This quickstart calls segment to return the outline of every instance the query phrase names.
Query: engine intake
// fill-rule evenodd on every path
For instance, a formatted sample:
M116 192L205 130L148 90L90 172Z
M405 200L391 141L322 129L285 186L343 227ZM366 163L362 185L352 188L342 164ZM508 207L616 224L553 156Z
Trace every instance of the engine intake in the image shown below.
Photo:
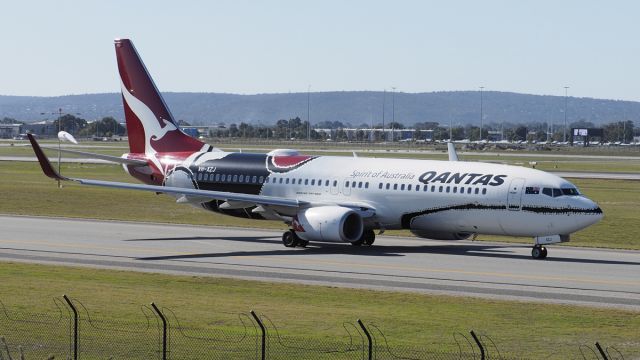
M362 235L364 227L362 218L358 213L351 209L339 206L322 206L301 210L297 215L298 226L294 225L294 229L299 237L305 240L310 241L343 242L353 242L358 240Z

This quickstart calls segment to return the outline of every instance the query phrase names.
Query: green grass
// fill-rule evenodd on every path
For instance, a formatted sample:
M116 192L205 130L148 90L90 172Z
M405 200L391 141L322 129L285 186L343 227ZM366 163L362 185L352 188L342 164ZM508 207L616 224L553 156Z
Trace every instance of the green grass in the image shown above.
M611 309L489 300L470 298L299 285L189 276L176 276L107 270L12 263L0 263L1 299L10 311L43 313L56 311L50 298L66 293L82 302L89 310L93 320L113 319L127 323L139 323L144 319L140 314L139 306L153 301L174 311L184 326L236 330L240 327L234 314L253 309L268 316L278 327L281 335L307 339L312 344L346 341L341 325L359 318L379 326L393 346L414 347L452 351L458 350L452 339L453 332L465 333L470 329L491 335L504 355L519 355L533 359L553 354L554 359L572 358L578 355L578 344L593 344L596 340L607 345L614 345L629 358L640 355L640 316L634 312ZM126 333L112 332L108 341L121 344L131 340ZM180 339L173 337L173 345ZM37 337L37 328L31 334Z

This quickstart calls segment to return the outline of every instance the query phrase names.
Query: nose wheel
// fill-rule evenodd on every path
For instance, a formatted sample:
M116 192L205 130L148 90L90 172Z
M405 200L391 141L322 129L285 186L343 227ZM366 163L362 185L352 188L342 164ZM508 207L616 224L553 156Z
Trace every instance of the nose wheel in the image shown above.
M531 254L534 259L540 259L538 260L545 259L547 256L547 251L546 247L538 245L537 245L532 248Z

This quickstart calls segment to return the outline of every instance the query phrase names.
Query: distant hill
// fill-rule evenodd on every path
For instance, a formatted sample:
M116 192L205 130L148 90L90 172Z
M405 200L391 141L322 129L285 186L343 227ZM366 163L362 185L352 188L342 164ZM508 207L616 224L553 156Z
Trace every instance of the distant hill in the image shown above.
M307 116L307 93L293 93L245 95L212 93L169 93L164 95L176 118L195 124L201 124L241 122L271 124L280 119L286 119L298 116L305 121ZM25 121L33 121L56 118L51 113L61 108L68 113L80 113L80 117L90 120L107 116L123 119L121 96L115 93L103 93L54 97L0 96L0 117L10 117ZM395 120L409 126L417 122L433 121L447 124L450 118L454 124L479 123L480 95L477 91L453 91L455 92L395 93ZM487 91L482 95L485 123L519 123L544 122L563 123L564 96L547 96ZM338 121L356 126L362 124L381 123L382 117L383 93L370 91L346 91L311 93L311 122ZM628 119L640 124L640 102L622 101L586 98L568 98L568 118L569 122L583 119L598 124ZM393 95L386 92L385 120L388 124L392 119Z

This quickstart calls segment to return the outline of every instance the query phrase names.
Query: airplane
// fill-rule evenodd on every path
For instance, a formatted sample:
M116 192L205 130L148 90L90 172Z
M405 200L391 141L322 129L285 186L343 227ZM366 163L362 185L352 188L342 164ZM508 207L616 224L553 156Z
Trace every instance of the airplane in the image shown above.
M287 148L264 153L224 152L187 135L179 127L130 39L115 39L115 46L130 152L118 157L71 150L60 150L118 163L141 184L64 177L54 169L32 134L28 137L45 175L59 181L71 181L84 185L154 192L173 196L179 204L189 204L205 210L237 217L283 221L291 227L281 236L285 247L305 247L310 242L333 242L364 246L373 245L376 235L386 230L407 229L418 237L441 240L463 240L481 234L532 237L534 242L531 253L534 260L547 258L546 245L569 241L571 234L603 219L603 212L596 203L580 193L575 185L555 175L530 168L491 163L459 161L453 144L449 143L449 161L328 156L309 156Z

